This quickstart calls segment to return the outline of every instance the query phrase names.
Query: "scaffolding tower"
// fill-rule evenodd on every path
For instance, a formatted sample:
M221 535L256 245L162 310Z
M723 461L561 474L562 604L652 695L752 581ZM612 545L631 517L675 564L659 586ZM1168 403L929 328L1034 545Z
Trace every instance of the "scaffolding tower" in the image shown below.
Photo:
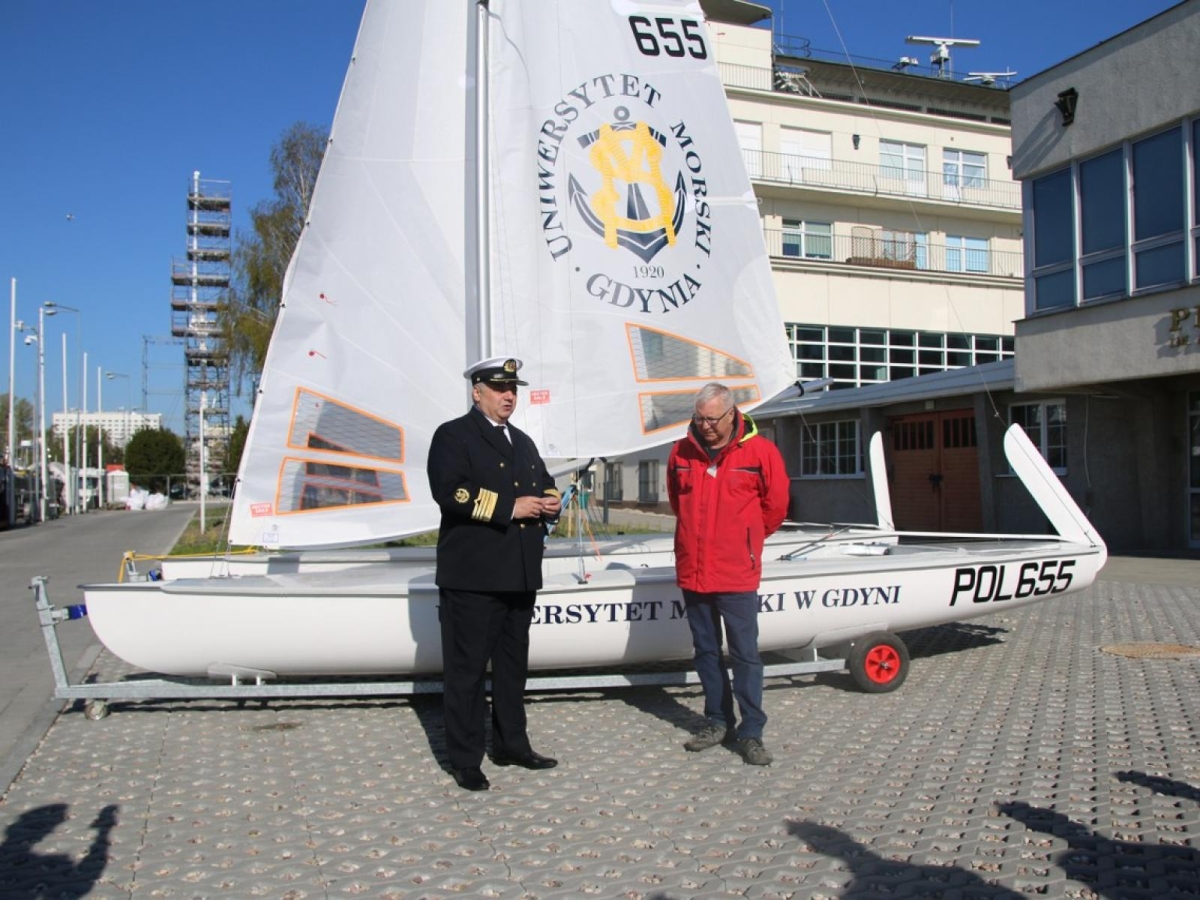
M204 476L212 470L213 462L223 458L230 434L230 383L228 346L221 333L218 311L226 302L231 280L231 182L201 179L198 170L192 175L187 198L187 258L172 260L172 336L183 340L185 360L185 441L189 487L205 491ZM204 455L200 448L203 435Z

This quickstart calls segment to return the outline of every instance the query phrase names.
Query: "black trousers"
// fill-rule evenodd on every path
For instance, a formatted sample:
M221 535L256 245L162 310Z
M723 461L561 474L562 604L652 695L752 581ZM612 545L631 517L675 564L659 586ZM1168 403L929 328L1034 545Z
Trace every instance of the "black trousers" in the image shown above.
M537 592L509 592L487 593L441 589L439 613L442 641L446 746L451 767L457 769L479 767L485 754L485 684L488 662L492 664L492 747L494 756L524 755L531 749L527 733L524 694L528 668L529 631Z

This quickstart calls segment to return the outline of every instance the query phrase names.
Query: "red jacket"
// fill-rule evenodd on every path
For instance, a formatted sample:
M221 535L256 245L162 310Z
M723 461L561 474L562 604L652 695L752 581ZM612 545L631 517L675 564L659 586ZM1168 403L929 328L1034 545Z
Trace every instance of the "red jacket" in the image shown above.
M673 446L668 463L668 496L676 516L675 547L677 582L681 588L704 593L756 591L761 581L763 545L766 537L776 531L786 517L789 498L789 481L782 455L772 443L759 435L753 421L739 412L730 441L713 460L691 426L688 435Z

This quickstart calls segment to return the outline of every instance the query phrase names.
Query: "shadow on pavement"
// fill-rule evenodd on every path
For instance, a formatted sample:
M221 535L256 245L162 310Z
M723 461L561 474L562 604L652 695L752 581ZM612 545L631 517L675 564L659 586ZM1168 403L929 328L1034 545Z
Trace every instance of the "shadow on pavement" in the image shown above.
M33 848L52 833L67 817L68 805L59 803L40 807L24 812L6 829L4 842L0 847L0 895L9 900L39 900L43 898L79 898L89 894L108 863L109 834L116 825L118 807L114 805L105 806L91 824L96 833L83 859L76 863L68 854L38 854Z
M852 880L836 889L836 896L843 898L871 898L891 896L903 885L905 896L985 896L989 898L1020 898L1022 894L990 883L971 872L956 866L918 865L885 859L838 829L806 821L788 821L787 832L823 855L841 858L847 865L853 876Z

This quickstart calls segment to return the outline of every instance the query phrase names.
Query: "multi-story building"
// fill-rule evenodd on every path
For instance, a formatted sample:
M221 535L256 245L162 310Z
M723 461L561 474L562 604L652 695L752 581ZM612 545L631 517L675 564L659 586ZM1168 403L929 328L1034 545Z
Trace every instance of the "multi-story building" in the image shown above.
M1200 81L1188 72L1200 46L1200 0L1188 0L1013 87L1013 174L1023 182L1027 296L1024 318L1017 323L1016 387L1020 391L1039 391L1051 398L1043 413L1057 431L1067 486L1090 507L1093 522L1113 547L1176 549L1200 546Z
M52 429L55 437L61 439L68 430L80 427L101 429L111 444L124 448L132 436L141 430L152 429L157 430L162 427L162 413L148 413L131 410L111 411L78 413L74 412L63 413L58 411L52 415Z
M818 59L802 50L790 56L779 49L803 43L776 37L758 21L766 10L748 4L706 3L719 67L748 172L757 196L780 307L800 379L833 378L835 389L877 385L1008 359L1014 352L1014 321L1024 313L1021 195L1009 167L1011 148L1008 93L998 87L918 74L913 68L897 70ZM810 423L788 417L768 424L784 451L795 482L793 493L815 519L829 508L816 502L832 479L864 479L864 427L858 414ZM609 464L597 491L611 500L657 507L665 501L664 453L645 453Z

